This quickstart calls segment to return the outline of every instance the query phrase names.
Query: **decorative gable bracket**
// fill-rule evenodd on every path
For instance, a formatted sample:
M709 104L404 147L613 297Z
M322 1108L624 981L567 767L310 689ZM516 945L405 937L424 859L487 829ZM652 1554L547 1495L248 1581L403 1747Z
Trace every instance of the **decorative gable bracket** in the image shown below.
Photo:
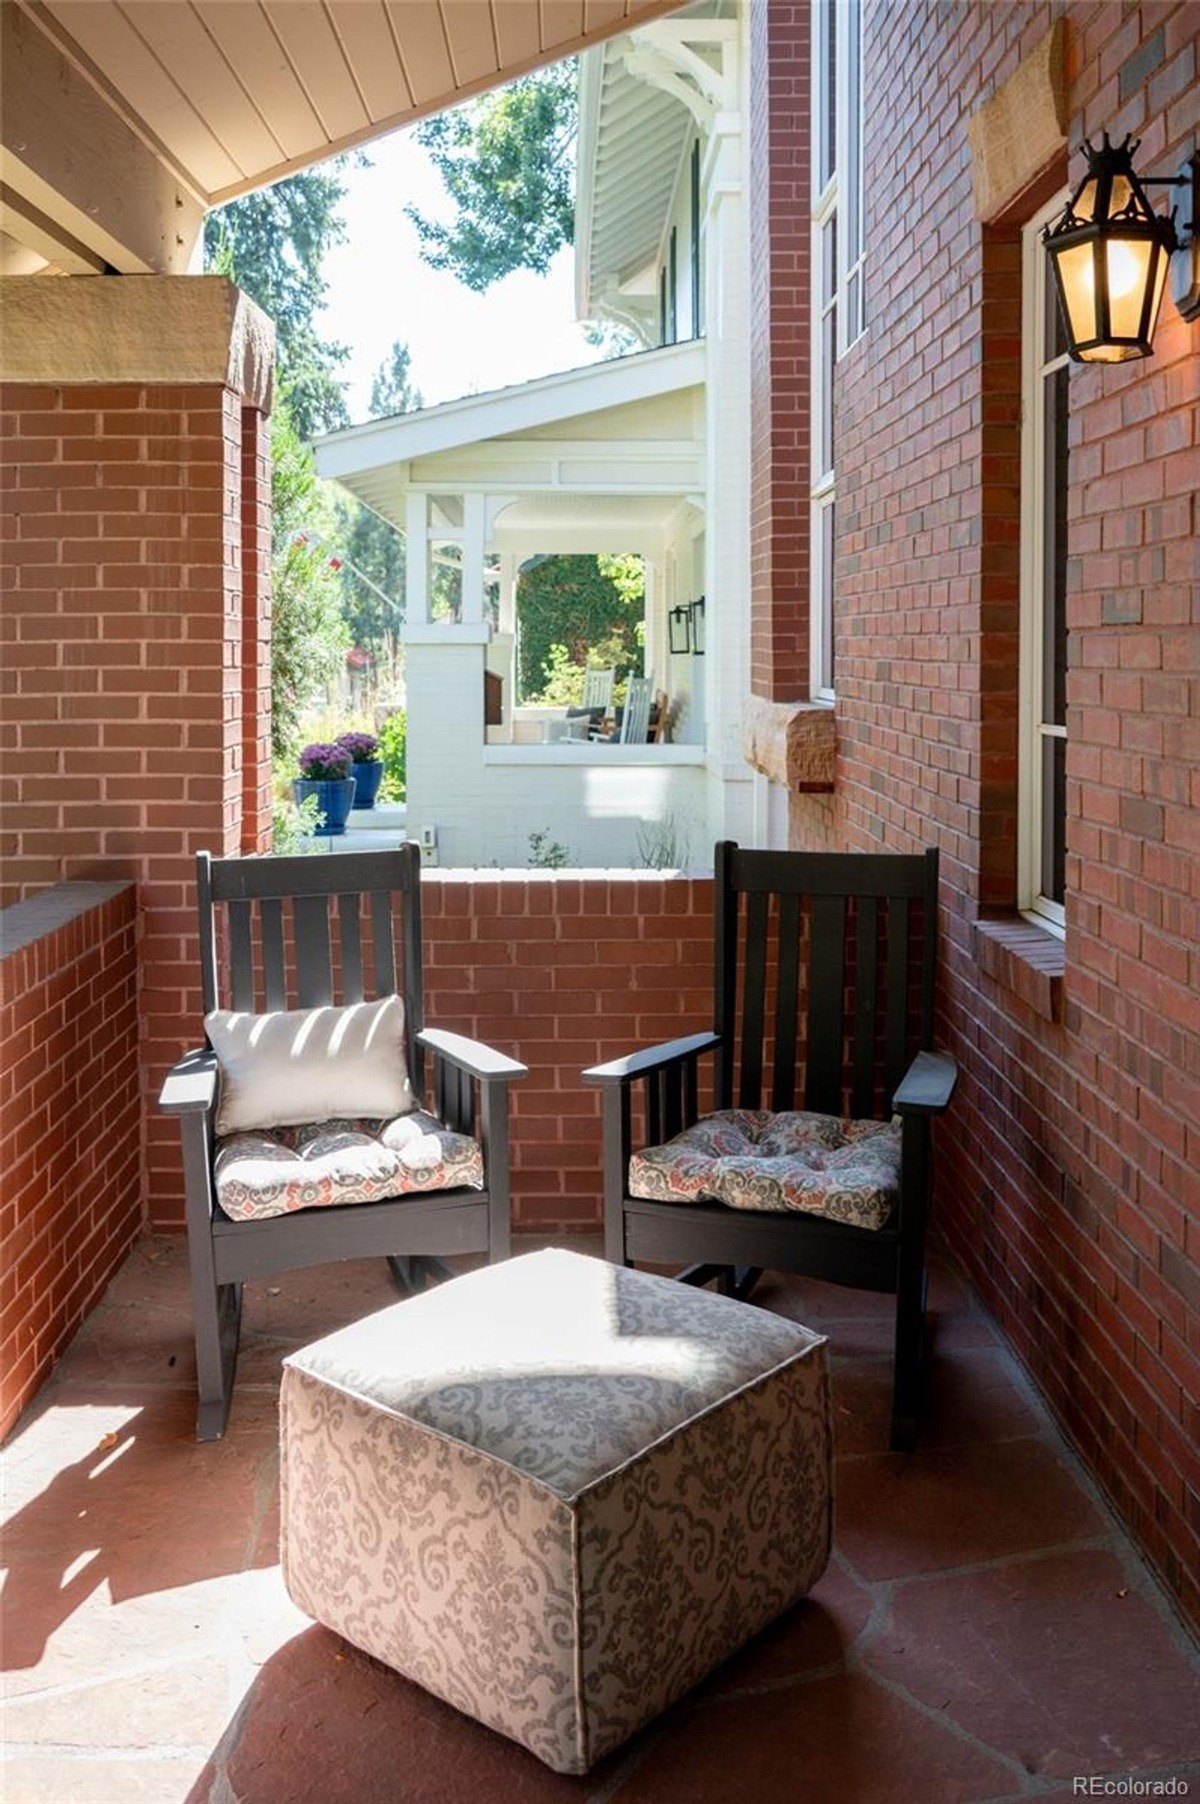
M731 114L737 111L737 27L731 20L692 20L684 21L657 21L618 45L618 54L627 72L679 100L686 107L702 132L711 133L720 114Z

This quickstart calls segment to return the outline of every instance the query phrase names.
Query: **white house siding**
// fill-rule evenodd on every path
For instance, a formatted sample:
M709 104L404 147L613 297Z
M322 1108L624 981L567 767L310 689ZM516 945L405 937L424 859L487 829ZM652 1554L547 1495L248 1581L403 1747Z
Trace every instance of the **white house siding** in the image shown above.
M711 844L708 775L701 747L484 747L481 700L485 646L464 643L461 634L439 643L435 627L409 643L408 833L420 841L433 831L440 865L522 865L530 862L530 835L540 832L567 848L572 865L627 866L639 864L638 830L672 815L687 834L693 861L706 862Z

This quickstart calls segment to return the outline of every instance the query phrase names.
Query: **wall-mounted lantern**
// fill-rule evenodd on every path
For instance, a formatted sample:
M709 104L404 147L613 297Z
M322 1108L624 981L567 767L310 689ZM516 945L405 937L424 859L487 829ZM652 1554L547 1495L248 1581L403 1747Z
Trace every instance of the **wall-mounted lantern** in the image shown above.
M1182 316L1188 320L1200 314L1200 235L1196 230L1200 207L1200 154L1193 154L1178 175L1137 177L1132 164L1139 142L1128 138L1114 147L1105 132L1101 146L1082 145L1089 171L1071 196L1060 219L1044 231L1071 356L1075 361L1112 363L1150 356L1168 268L1172 270L1174 299ZM1144 183L1187 185L1191 196L1191 215L1180 232L1173 215L1156 214L1145 193Z
M669 610L668 619L669 651L673 655L687 654L691 648L691 610L689 606L681 604Z
M704 596L700 596L691 606L691 631L692 651L697 657L705 654L705 625L706 605Z

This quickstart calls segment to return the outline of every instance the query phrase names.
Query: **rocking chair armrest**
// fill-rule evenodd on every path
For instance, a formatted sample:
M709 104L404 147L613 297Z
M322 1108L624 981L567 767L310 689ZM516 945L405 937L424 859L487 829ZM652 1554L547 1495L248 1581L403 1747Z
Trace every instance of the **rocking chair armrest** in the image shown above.
M895 1093L893 1104L894 1110L902 1116L913 1116L941 1114L948 1107L957 1083L958 1069L954 1059L944 1054L921 1051L914 1058Z
M632 1081L720 1046L722 1037L719 1033L710 1030L657 1045L585 1070L580 1074L584 1082L605 1084Z
M485 1082L517 1080L528 1075L528 1066L474 1039L446 1030L425 1028L416 1036L422 1045L468 1074Z
M178 1115L211 1111L215 1101L218 1067L216 1055L211 1048L204 1047L185 1054L167 1074L160 1097L160 1106L165 1112Z

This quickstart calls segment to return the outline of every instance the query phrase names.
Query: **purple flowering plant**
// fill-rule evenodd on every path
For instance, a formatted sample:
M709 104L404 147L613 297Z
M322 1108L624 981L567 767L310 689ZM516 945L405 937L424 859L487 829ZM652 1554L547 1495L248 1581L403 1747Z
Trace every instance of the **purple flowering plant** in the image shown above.
M355 763L364 763L377 761L379 756L379 739L368 732L350 731L339 735L337 745L345 750Z
M353 759L349 750L339 743L333 744L316 742L308 745L302 750L299 759L300 774L303 779L314 781L344 781L350 776Z

